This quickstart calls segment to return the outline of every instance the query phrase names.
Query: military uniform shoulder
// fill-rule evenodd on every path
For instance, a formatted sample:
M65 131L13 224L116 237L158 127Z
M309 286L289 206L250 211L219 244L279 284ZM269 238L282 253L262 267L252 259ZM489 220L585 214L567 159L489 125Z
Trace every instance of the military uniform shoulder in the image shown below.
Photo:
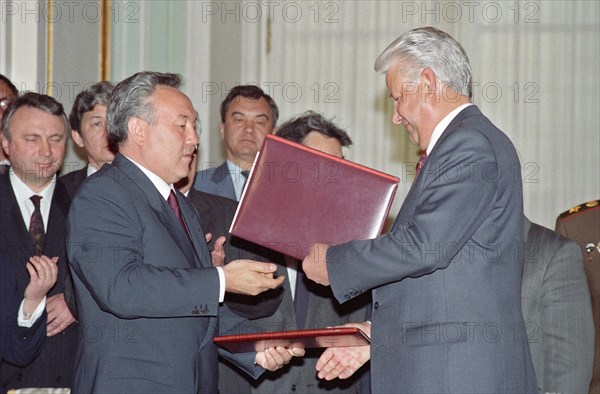
M593 200L588 202L577 205L564 212L559 215L559 220L568 220L571 218L578 216L583 213L590 211L594 211L600 208L600 200Z

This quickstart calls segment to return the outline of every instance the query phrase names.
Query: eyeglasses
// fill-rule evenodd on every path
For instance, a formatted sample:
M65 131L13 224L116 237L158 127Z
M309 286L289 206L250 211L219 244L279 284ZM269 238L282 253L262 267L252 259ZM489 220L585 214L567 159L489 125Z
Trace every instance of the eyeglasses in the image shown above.
M7 108L11 102L11 100L9 99L4 99L0 100L0 112L4 112Z

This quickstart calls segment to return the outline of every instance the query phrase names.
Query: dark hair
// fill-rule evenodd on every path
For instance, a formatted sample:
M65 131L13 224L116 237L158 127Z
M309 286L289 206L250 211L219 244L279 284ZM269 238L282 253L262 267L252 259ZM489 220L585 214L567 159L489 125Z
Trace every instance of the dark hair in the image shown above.
M9 140L11 139L10 128L10 121L14 114L19 108L27 106L41 110L49 114L60 117L63 119L65 126L65 131L68 135L70 129L68 120L63 108L62 104L57 101L52 97L32 92L27 92L12 101L4 113L2 120L2 134Z
M18 96L18 90L17 88L12 81L11 81L5 76L1 74L0 75L0 81L4 82L15 96Z
M90 86L81 91L76 97L69 117L70 125L73 130L80 132L81 123L84 113L91 111L98 105L108 105L109 97L114 87L109 81L103 81L98 83L97 83Z
M335 125L332 121L327 119L321 114L309 110L283 123L276 133L279 137L299 143L302 143L310 132L315 131L329 138L334 138L338 140L343 147L349 147L353 142L346 132Z
M272 114L272 124L275 128L279 115L279 110L274 100L259 87L254 85L238 85L229 91L228 95L222 103L220 108L221 120L224 124L226 118L226 114L233 100L239 96L249 99L257 100L264 98L270 106Z
M144 71L135 74L122 81L116 85L110 97L107 110L107 128L109 139L115 144L119 145L127 140L128 134L127 126L129 121L132 117L137 117L145 121L150 124L153 124L153 118L155 111L153 103L153 96L155 91L158 86L163 86L179 88L181 81L179 74L164 73Z

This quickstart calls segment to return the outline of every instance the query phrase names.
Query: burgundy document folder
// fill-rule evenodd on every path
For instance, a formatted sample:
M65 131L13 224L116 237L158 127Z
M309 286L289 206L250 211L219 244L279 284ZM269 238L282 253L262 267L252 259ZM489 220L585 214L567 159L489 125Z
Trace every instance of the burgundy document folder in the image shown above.
M310 246L315 243L339 244L356 239L372 239L380 234L391 205L398 183L398 178L272 135L268 134L258 154L238 206L230 231L235 236L302 260L308 254Z
M334 328L313 329L270 332L251 334L220 336L214 338L213 341L218 345L233 353L262 351L270 347L284 347L289 348L293 347L310 348L342 347L351 346L366 346L370 344L370 340L362 330L354 327L332 327Z

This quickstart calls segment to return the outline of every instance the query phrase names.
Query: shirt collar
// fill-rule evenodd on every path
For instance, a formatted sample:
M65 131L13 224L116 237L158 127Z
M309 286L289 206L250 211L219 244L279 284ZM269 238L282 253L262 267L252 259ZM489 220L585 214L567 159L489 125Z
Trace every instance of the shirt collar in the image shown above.
M88 177L97 172L96 168L94 167L90 164L88 164L87 169L87 175Z
M467 103L458 107L446 115L438 124L434 129L428 146L426 150L427 155L429 155L431 151L445 130L454 118L464 109L469 106L474 105L473 103Z
M26 184L18 177L14 171L10 171L9 175L12 188L13 188L14 193L17 200L23 202L29 200L32 195L37 195L41 196L44 203L50 203L56 184L56 173L52 179L46 187L41 191L37 193L35 192Z
M241 174L242 168L237 165L231 161L230 160L226 160L227 166L230 174Z
M167 200L173 187L172 184L168 184L157 175L138 163L127 156L123 155L140 169L149 179L159 192L164 199Z

